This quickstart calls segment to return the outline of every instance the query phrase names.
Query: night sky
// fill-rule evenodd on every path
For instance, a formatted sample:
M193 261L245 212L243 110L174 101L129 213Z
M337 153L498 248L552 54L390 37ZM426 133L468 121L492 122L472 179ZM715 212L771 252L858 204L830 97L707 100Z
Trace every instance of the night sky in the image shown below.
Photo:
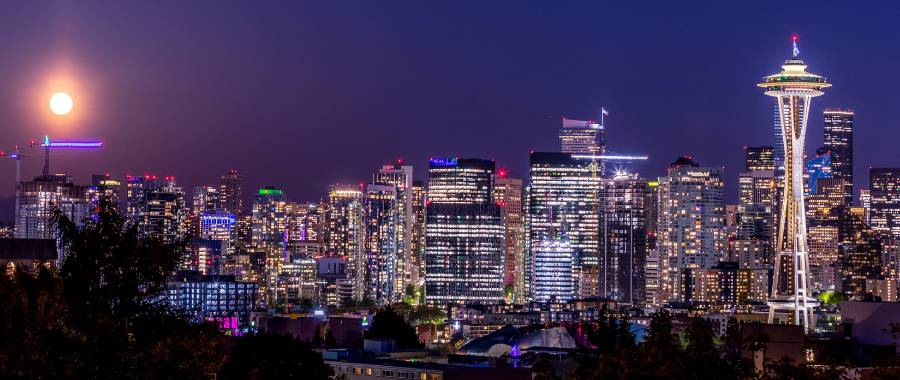
M399 158L413 164L421 180L428 156L490 157L514 176L526 176L529 150L557 150L560 118L599 119L601 106L611 112L606 124L610 151L650 155L650 161L636 168L645 177L657 177L680 154L690 154L703 165L725 166L729 201L735 200L737 173L742 170L743 146L772 144L772 100L755 87L763 75L774 73L790 54L790 35L799 34L801 56L811 71L825 76L834 86L814 100L807 141L810 152L822 142L822 108L843 105L856 111L856 183L867 183L868 166L900 166L897 150L900 95L900 5L842 1L709 3L661 2L508 2L366 1L360 2L82 1L4 3L0 16L0 147L5 151L47 132L54 138L100 138L107 144L100 152L70 152L53 155L53 172L68 171L78 183L88 183L91 173L175 175L184 187L215 183L228 168L239 168L246 176L246 192L265 184L282 188L293 201L317 200L326 194L328 184L366 181L381 164ZM0 170L0 197L6 197L0 220L10 220L15 164L3 159ZM75 111L66 117L51 117L46 101L54 91L69 91L75 99ZM40 161L36 156L22 165L25 179L39 174Z

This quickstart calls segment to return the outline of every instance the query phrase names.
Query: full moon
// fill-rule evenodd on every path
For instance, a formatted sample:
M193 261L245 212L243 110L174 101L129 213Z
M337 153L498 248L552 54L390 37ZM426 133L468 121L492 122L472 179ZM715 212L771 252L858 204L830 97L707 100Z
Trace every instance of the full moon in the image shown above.
M50 108L53 113L57 115L64 115L69 113L73 107L73 100L70 95L64 92L60 92L51 96L49 103Z

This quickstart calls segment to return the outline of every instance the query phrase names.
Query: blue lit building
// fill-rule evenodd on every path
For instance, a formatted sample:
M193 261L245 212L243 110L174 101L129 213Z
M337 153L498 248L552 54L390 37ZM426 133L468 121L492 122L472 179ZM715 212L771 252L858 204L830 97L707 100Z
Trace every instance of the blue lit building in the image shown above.
M823 148L819 148L816 153L816 157L806 162L805 167L808 178L807 183L807 190L809 195L815 195L817 191L817 181L821 178L832 178L832 157L831 152L826 150Z

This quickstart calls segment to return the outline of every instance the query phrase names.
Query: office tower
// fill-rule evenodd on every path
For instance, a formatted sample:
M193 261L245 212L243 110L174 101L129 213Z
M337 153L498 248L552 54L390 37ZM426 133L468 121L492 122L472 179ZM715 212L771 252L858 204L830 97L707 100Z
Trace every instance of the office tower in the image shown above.
M824 112L824 148L831 152L831 159L832 175L837 178L842 178L844 181L844 204L849 206L852 202L853 194L853 146L854 112L848 109L834 108L826 108Z
M772 243L775 232L774 221L775 202L777 189L773 170L756 170L739 173L739 201L737 213L737 221L738 227L737 238L741 240L756 240Z
M422 286L424 279L426 243L425 240L426 235L425 231L426 219L426 205L427 193L425 185L422 181L414 181L412 188L412 198L411 207L413 215L411 233L411 277L410 282L417 286Z
M735 240L729 243L729 248L731 252L729 255L731 261L736 261L741 269L766 269L768 266L768 261L769 241L751 239L749 240Z
M600 286L600 297L622 303L638 306L645 304L645 262L647 254L647 230L646 213L649 189L646 179L638 179L636 174L601 180L599 195L600 254L599 258Z
M531 300L545 302L554 299L562 301L579 297L596 297L600 295L599 272L599 191L601 179L599 163L588 159L578 159L567 153L532 152L530 156L530 182L526 192L526 226L525 265L526 297Z
M875 230L889 235L896 239L900 237L900 168L870 168L870 195L869 218L871 226Z
M604 126L593 121L582 121L562 118L562 127L559 135L561 142L561 152L566 153L585 155L601 155L606 153L605 136L605 131Z
M264 254L264 289L267 295L267 301L272 302L275 298L277 276L281 273L284 261L285 211L286 202L282 191L271 186L267 186L258 190L253 202L252 211L251 241L254 251Z
M239 173L237 169L230 169L225 175L221 176L221 180L219 192L219 207L228 212L236 215L241 213L243 210L242 204L243 175Z
M784 182L778 233L776 241L776 252L779 256L776 261L775 284L779 283L778 278L785 276L796 280L790 282L788 289L782 289L778 286L773 286L772 297L769 303L770 308L769 319L773 323L776 309L792 311L794 324L801 325L809 332L815 321L811 311L817 302L809 292L809 270L806 229L806 214L804 209L803 188L803 159L807 119L811 98L824 94L821 90L830 86L823 77L807 72L805 63L798 57L799 53L794 37L793 56L782 65L782 71L765 77L758 87L765 88L765 95L776 97L784 148ZM782 261L790 262L788 273L784 273Z
M196 216L204 212L214 211L220 208L219 195L220 191L218 187L210 186L198 186L193 188L192 201L192 214Z
M660 251L660 290L663 300L684 299L685 295L676 292L683 284L678 284L680 277L679 272L689 268L713 268L724 254L726 249L722 173L720 168L701 167L689 157L680 157L669 167L667 176L659 178L659 204L657 244Z
M433 305L444 305L448 303L469 304L495 304L503 301L504 236L501 209L492 199L493 181L495 166L493 161L477 159L434 158L429 161L428 199L426 205L426 221L425 292L426 302Z
M414 216L413 211L413 166L403 165L400 159L396 163L383 165L381 169L373 175L372 185L394 187L394 205L390 212L394 224L392 233L395 238L392 268L395 273L390 276L392 281L391 290L393 299L398 299L404 292L408 284L412 284L415 269L412 257L412 232Z
M659 252L654 249L649 249L645 262L645 270L644 274L645 280L645 304L657 306L662 303L657 297L659 287L660 263Z
M685 302L712 306L724 310L732 310L738 302L738 283L739 271L737 263L723 261L710 268L685 268L679 271L676 290L680 302Z
M772 146L758 146L756 147L745 147L745 170L749 172L754 171L775 171L775 164L774 157L775 151Z
M54 211L56 208L64 215L74 222L80 224L91 214L92 207L90 187L75 185L68 176L61 174L37 177L31 181L17 183L16 189L16 204L15 237L33 239L57 239L58 232L53 221Z
M365 221L365 211L363 201L363 193L360 187L351 185L334 185L330 187L328 202L328 209L326 213L327 226L326 230L326 248L329 253L346 259L350 266L348 270L354 280L354 299L362 300L364 296L365 272L365 249L364 245Z
M495 177L493 196L495 202L501 207L503 218L505 246L504 255L504 286L512 290L512 299L520 302L524 300L524 257L525 235L522 196L522 179L509 178L505 169L500 169Z
M390 304L397 301L402 293L402 289L396 289L397 283L403 283L396 278L402 276L399 270L399 249L401 213L396 187L392 185L382 185L368 184L366 188L364 201L365 213L365 246L364 277L364 298L371 299L379 304Z

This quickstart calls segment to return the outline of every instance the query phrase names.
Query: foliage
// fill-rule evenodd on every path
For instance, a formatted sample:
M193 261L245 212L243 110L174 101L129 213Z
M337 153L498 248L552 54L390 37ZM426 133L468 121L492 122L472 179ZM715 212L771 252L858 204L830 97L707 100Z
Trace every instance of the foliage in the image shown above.
M438 324L444 322L447 317L446 313L443 309L424 305L420 305L409 311L407 315L406 319L411 325L416 326L423 324Z
M243 336L238 338L228 361L222 369L221 374L222 379L243 379L254 378L263 380L270 379L294 378L299 379L328 379L332 372L330 368L322 360L320 355L311 349L307 343L287 335L281 335L262 333Z
M0 379L89 378L93 379L154 378L206 378L209 373L217 373L230 357L229 365L234 366L246 358L241 350L226 356L226 337L212 323L193 323L183 314L171 308L165 297L168 278L175 268L181 252L179 244L166 244L153 239L141 239L133 226L126 226L112 203L102 200L97 209L97 215L80 226L58 213L55 220L61 235L60 242L66 253L59 272L43 267L35 273L18 273L14 276L0 276ZM291 351L309 353L298 357L305 369L324 365L324 361L306 348Z
M824 304L831 305L838 305L839 303L847 300L846 296L842 293L833 291L826 291L821 293L817 296L818 300Z
M395 312L393 306L386 306L375 314L370 325L369 329L366 333L365 337L369 339L394 339L398 348L418 348L422 347L415 329L406 322L401 315Z

